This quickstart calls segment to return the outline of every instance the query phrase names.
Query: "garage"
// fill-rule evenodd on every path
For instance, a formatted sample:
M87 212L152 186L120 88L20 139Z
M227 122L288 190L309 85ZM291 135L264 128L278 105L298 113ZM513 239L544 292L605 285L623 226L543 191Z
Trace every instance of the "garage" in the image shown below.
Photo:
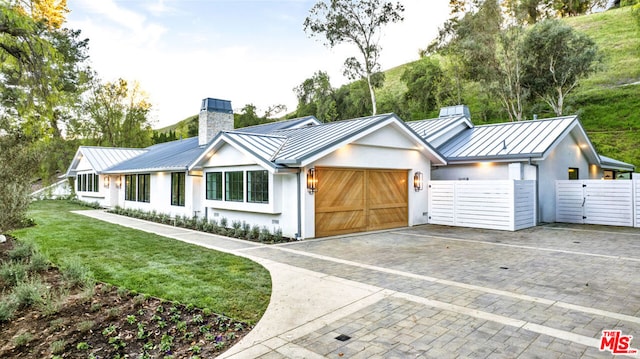
M408 226L408 170L334 168L316 168L318 182L315 200L315 236L319 237Z

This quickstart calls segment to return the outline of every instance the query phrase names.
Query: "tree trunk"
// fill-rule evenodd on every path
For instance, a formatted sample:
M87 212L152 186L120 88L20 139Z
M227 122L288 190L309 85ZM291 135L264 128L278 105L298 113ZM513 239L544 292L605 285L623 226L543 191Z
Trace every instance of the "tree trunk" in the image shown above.
M376 115L377 113L377 107L375 94L374 89L371 82L371 73L367 72L367 82L370 93L372 105L372 115Z

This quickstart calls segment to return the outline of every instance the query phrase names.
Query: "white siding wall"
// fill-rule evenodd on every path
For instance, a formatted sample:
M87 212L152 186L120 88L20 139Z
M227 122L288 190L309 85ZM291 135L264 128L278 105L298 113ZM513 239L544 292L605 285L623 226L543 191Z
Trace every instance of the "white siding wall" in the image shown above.
M196 211L200 211L199 214L202 215L202 208L194 208L194 201L191 194L194 188L193 183L199 183L201 178L187 175L185 177L185 206L171 206L171 172L150 173L150 202L124 201L125 191L125 184L124 175L120 176L122 185L118 192L119 202L121 207L139 209L147 211L155 210L159 213L164 213L173 216L179 216L186 215L190 217L196 214Z
M450 225L467 227L506 230L515 230L535 226L535 181L525 181L504 180L500 181L433 181L429 183L431 193L430 204L430 223L435 224Z
M635 175L633 181L632 179L633 184L633 188L634 208L634 226L636 227L640 227L640 179L636 179Z

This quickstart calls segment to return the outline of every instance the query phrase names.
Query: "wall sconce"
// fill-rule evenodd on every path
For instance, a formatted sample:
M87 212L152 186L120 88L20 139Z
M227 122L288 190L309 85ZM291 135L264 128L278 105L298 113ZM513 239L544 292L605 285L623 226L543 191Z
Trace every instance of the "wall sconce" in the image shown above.
M119 190L120 189L122 185L121 176L118 176L116 180L116 186Z
M307 189L310 194L312 194L317 191L317 183L318 181L316 173L315 168L310 168L307 172Z
M110 184L110 177L108 176L104 176L104 188L109 188Z
M419 171L417 172L415 172L413 179L414 190L417 192L417 191L421 191L423 188L423 173Z

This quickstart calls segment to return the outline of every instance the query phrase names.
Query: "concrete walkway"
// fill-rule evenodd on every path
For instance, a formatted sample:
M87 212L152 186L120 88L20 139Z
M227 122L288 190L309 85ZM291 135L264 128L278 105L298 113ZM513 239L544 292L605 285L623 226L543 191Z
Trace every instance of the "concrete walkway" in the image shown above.
M78 211L79 214L248 258L262 264L270 271L272 279L272 297L266 312L254 329L237 344L221 356L225 358L347 358L396 357L446 358L451 357L500 358L605 358L613 355L599 350L601 330L613 329L640 339L640 230L587 227L542 227L514 233L431 226L268 246L115 215L100 211ZM631 348L640 348L640 340L631 339ZM339 335L350 336L346 341L336 340Z

